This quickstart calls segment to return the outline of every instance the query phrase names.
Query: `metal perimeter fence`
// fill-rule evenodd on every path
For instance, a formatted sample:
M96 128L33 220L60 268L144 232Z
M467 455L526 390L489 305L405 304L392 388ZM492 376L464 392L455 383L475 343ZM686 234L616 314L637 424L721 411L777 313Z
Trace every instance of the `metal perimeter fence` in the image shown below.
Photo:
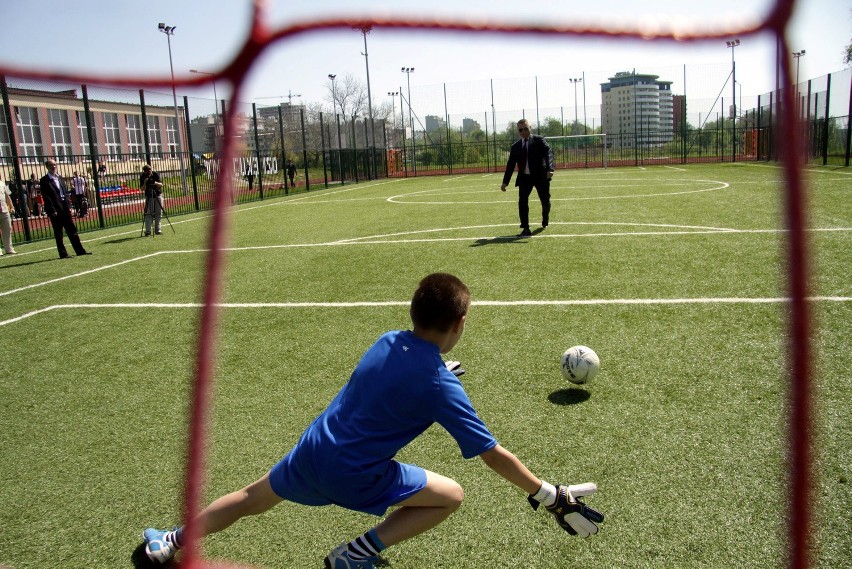
M604 133L604 105L578 103L576 80L560 77L548 78L557 100L562 92L572 105L539 106L540 78L530 78L536 96L525 95L524 79L503 84L492 82L421 87L407 97L399 90L399 117L395 99L377 107L373 119L324 111L321 106L263 105L183 96L179 100L171 94L0 78L3 108L0 114L0 176L11 188L16 211L13 221L13 240L18 243L52 238L52 228L40 205L39 184L46 158L53 158L70 189L75 175L84 178L88 211L76 210L79 231L143 222L145 200L138 183L143 164L150 164L164 179L165 212L171 216L212 208L217 178L231 176L233 203L244 203L324 187L390 177L503 171L510 146L516 139L515 121L526 116L537 134L549 137L558 168L594 168L625 165L683 164L696 162L771 161L779 159L775 136L781 91L774 91L725 105L726 80L722 69L714 68L698 74L719 93L715 98L683 98L671 111L671 124L663 128L637 104L631 127ZM849 69L795 85L797 105L806 144L804 159L817 164L849 166L852 107L852 73ZM225 117L230 105L237 106L235 131L241 150L229 165L220 160ZM486 108L481 114L453 110L461 101ZM683 67L683 91L698 90ZM496 112L498 99L505 108L516 101L518 108Z

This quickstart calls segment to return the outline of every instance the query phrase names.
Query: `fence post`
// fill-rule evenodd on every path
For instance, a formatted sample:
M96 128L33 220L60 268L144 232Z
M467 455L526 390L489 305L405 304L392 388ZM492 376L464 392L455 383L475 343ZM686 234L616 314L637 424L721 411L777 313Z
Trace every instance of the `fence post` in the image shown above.
M105 218L100 195L100 183L98 169L99 158L97 146L94 142L94 134L92 122L92 114L90 110L89 98L88 97L87 87L84 83L81 87L81 92L83 97L84 111L86 119L86 127L89 144L92 171L95 188L95 199L98 218L100 228L105 228Z
M279 135L281 144L282 162L281 168L283 173L285 195L289 195L289 186L287 168L287 163L284 132L283 121L283 112L280 104L277 109L279 121L278 120L279 130Z
M305 173L305 191L310 192L309 170L309 166L308 162L306 137L304 113L304 107L300 107L300 119L302 136L304 169Z
M6 120L8 138L10 142L10 148L11 156L15 173L14 188L18 195L17 204L22 206L23 214L22 218L25 240L30 242L32 238L29 223L29 211L26 206L27 200L23 193L25 187L24 184L20 165L15 124L12 119L10 103L8 93L8 89L5 75L0 75L0 88Z
M828 144L829 134L829 123L830 115L829 111L830 103L831 79L831 75L830 72L827 76L827 82L825 103L824 126L822 145L822 149L823 165L827 165Z
M446 83L443 83L443 88L445 112L447 143L447 158L448 174L452 174L453 170L453 164L452 143L450 133L450 125L447 100ZM464 149L464 142L462 137L461 144Z
M255 144L255 156L258 166L257 176L258 180L258 191L260 200L263 200L263 170L260 166L261 161L260 154L259 134L258 133L257 118L256 103L252 103L252 121ZM251 170L253 166L250 162L247 167Z
M758 95L757 102L757 115L756 119L757 133L756 132L757 140L757 149L756 158L759 162L763 155L763 145L764 139L762 129L762 110L761 95Z
M358 169L357 148L356 130L355 127L357 118L354 114L352 117L352 124L351 128L352 132L352 163L354 171L355 181L356 184L359 183Z
M151 164L152 160L150 150L150 144L147 120L146 108L144 96L144 92L141 88L139 91L141 112L142 122L143 138L145 150L146 163Z
M847 119L846 139L845 148L845 157L844 164L847 168L850 164L850 152L852 144L852 74L850 74L850 81L849 104Z
M319 120L320 132L321 144L322 160L322 164L324 179L324 184L325 188L328 188L328 174L326 160L325 135L324 123L323 118L323 112L319 112Z
M197 181L196 179L197 173L195 169L195 161L193 156L190 124L190 119L188 107L188 97L184 95L184 112L185 128L189 158L190 170L190 174L192 178L192 182L194 201L196 211L200 211L200 207L198 195ZM215 145L215 138L214 140L214 147Z
M370 156L369 135L369 131L367 122L369 118L365 117L364 120L365 142L365 162L366 180L374 179L374 175L371 171L371 160Z

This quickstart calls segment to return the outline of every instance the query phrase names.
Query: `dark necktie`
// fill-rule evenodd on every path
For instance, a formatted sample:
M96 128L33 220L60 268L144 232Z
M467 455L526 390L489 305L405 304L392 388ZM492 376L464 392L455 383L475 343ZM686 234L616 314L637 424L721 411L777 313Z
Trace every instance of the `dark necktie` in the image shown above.
M525 173L527 164L527 141L523 140L520 154L519 167L519 173Z

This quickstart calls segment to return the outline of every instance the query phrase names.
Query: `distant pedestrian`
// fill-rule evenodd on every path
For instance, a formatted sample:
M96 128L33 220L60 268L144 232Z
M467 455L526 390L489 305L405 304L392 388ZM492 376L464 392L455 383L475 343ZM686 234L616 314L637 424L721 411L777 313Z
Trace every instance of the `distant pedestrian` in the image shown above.
M40 184L36 177L37 176L33 173L28 181L26 186L27 194L27 208L29 212L29 215L37 217L42 214L41 208L42 198L40 194Z
M76 171L73 171L72 185L74 192L75 207L77 211L77 216L82 217L86 215L83 206L87 183L85 179Z
M0 180L0 234L2 237L2 247L5 254L14 255L16 252L12 244L12 225L11 216L12 212L16 211L12 198L12 192L8 186Z
M291 187L297 186L294 180L296 172L296 167L294 163L290 161L287 167L287 172L289 179Z

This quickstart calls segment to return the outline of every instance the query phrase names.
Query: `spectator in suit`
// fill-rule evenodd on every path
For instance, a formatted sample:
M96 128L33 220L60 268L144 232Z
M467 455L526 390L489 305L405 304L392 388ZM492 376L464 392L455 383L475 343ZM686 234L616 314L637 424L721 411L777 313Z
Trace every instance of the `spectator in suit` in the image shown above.
M542 207L542 228L547 228L549 221L549 215L551 207L550 198L550 184L554 171L554 159L552 150L543 137L536 135L531 135L529 123L525 118L517 122L518 131L521 137L511 147L500 191L506 191L516 165L519 169L515 184L519 189L519 198L518 205L521 231L518 236L523 237L532 235L529 226L529 210L528 199L534 186L538 194Z
M29 215L38 217L42 214L40 202L41 198L39 184L35 174L33 172L26 184L27 192L27 206L29 211Z
M59 258L70 258L63 241L63 228L75 252L78 256L91 254L84 247L81 242L71 214L71 206L69 192L62 178L56 171L56 162L52 159L47 159L45 163L48 173L40 179L40 189L45 211L50 219L54 232Z

